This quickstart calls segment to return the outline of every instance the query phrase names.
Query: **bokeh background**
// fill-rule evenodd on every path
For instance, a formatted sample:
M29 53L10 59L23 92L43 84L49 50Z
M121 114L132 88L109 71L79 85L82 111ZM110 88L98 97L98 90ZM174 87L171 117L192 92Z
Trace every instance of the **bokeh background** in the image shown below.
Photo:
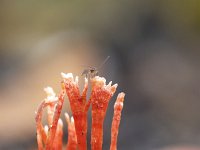
M99 74L107 79L119 84L118 92L124 91L126 96L119 134L118 150L134 150L175 149L188 147L189 150L193 147L199 150L200 142L200 32L200 0L172 0L162 1L158 0L106 1L75 1L67 0L53 1L17 0L19 1L1 0L0 5L0 150L18 150L37 149L34 113L40 101L45 98L44 87L51 86L59 93L61 79L60 72L71 72L76 75L80 75L85 66L98 66L107 56L111 56L108 62L99 70ZM111 120L113 113L113 106L117 93L110 104L104 126L104 142L103 149L109 149ZM66 98L65 106L63 111L71 112ZM64 143L67 141L66 123L64 123L65 129ZM84 79L80 76L80 82L81 88Z

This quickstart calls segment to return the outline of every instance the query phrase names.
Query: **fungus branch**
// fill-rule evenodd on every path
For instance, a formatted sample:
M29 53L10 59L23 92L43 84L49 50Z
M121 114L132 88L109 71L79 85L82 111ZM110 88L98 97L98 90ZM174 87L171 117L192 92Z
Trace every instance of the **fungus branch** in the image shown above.
M105 78L101 78L97 76L91 79L92 87L91 99L92 107L92 122L91 141L91 149L94 150L102 150L103 136L103 124L109 101L115 92L117 87L117 84L111 86L112 82L110 82L107 86Z
M117 150L117 141L119 126L121 118L121 112L123 108L123 103L125 95L123 92L121 93L119 93L116 101L114 105L114 114L112 122L111 133L111 141L110 150Z
M60 120L58 124L58 122L60 115L64 99L64 92L62 91L58 99L57 96L56 98L54 91L53 93L53 89L49 87L48 87L44 89L47 94L47 98L40 104L36 113L36 118L35 116L37 131L37 135L38 149L43 149L44 146L42 145L45 145L45 149L49 150L53 147L55 147L59 150L60 149L58 145L62 145L63 144L58 142L63 141L61 140L57 140L55 143L54 140L55 135L58 139L62 139L62 121ZM46 108L44 107L48 107L47 113L48 112L49 129L50 130L45 132L45 130L42 124L42 118L43 110ZM54 112L53 114L51 113ZM56 143L57 141L58 143Z
M66 121L68 125L68 142L66 148L66 150L77 150L77 139L76 132L74 124L74 119L75 118L71 117L71 122L69 116L66 112L65 114Z
M56 134L56 130L57 128L58 122L61 112L64 101L64 91L62 90L58 98L58 101L55 107L55 109L53 117L53 121L49 129L48 138L47 137L46 148L48 150L50 150L54 143L54 139Z
M64 80L65 89L69 99L71 109L74 119L75 126L77 138L78 146L79 150L86 150L87 148L87 113L88 109L86 109L87 103L86 99L86 95L88 87L88 81L85 77L85 85L82 94L80 95L78 84L78 77L76 77L74 81L73 76L71 73L65 74L63 73L61 74Z

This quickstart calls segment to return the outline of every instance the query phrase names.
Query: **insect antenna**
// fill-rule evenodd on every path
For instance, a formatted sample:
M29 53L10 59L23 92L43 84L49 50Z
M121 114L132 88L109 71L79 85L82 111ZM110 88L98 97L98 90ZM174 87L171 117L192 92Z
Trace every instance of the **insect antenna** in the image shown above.
M107 62L110 57L111 56L107 56L105 60L99 65L98 69L102 68L105 63Z

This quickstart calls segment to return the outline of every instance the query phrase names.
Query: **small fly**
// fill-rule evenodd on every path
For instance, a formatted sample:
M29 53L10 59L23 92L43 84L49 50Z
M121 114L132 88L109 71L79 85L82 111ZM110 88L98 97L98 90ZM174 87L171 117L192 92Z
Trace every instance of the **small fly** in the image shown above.
M107 57L101 64L98 68L94 67L90 67L90 65L88 68L84 69L81 75L83 76L84 74L86 78L90 77L88 78L95 78L93 77L98 76L98 69L100 69L107 61L110 57L111 56L107 56Z

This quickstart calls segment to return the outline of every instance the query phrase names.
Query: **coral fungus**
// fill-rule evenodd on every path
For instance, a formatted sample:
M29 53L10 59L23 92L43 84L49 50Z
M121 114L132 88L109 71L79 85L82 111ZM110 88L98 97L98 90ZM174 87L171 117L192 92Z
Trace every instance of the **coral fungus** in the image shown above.
M64 74L66 73L60 73L63 79L62 83L62 88L60 93L57 98L56 95L51 87L48 87L44 89L47 94L47 98L40 104L36 113L35 121L36 119L37 137L38 149L41 150L45 149L48 150L61 150L63 147L62 141L63 135L63 123L60 117L61 112L64 101L64 97L66 93L69 100L72 113L73 117L69 117L68 113L65 113L65 116L68 127L68 141L66 147L67 150L77 150L75 149L83 150L87 150L87 113L91 104L92 108L92 118L91 141L91 150L101 150L103 142L103 124L109 102L116 90L117 84L112 85L111 86L112 82L106 85L106 81L104 77L95 76L89 79L90 83L91 81L92 89L91 94L89 100L86 99L87 92L88 86L88 79L85 77L85 85L82 93L80 93L78 83L78 77L73 78L72 73ZM114 106L114 113L111 130L111 141L110 150L117 150L117 140L119 125L121 118L121 112L123 107L123 103L125 94L121 92L118 96ZM42 117L43 111L46 106L47 108L48 126L42 126Z

